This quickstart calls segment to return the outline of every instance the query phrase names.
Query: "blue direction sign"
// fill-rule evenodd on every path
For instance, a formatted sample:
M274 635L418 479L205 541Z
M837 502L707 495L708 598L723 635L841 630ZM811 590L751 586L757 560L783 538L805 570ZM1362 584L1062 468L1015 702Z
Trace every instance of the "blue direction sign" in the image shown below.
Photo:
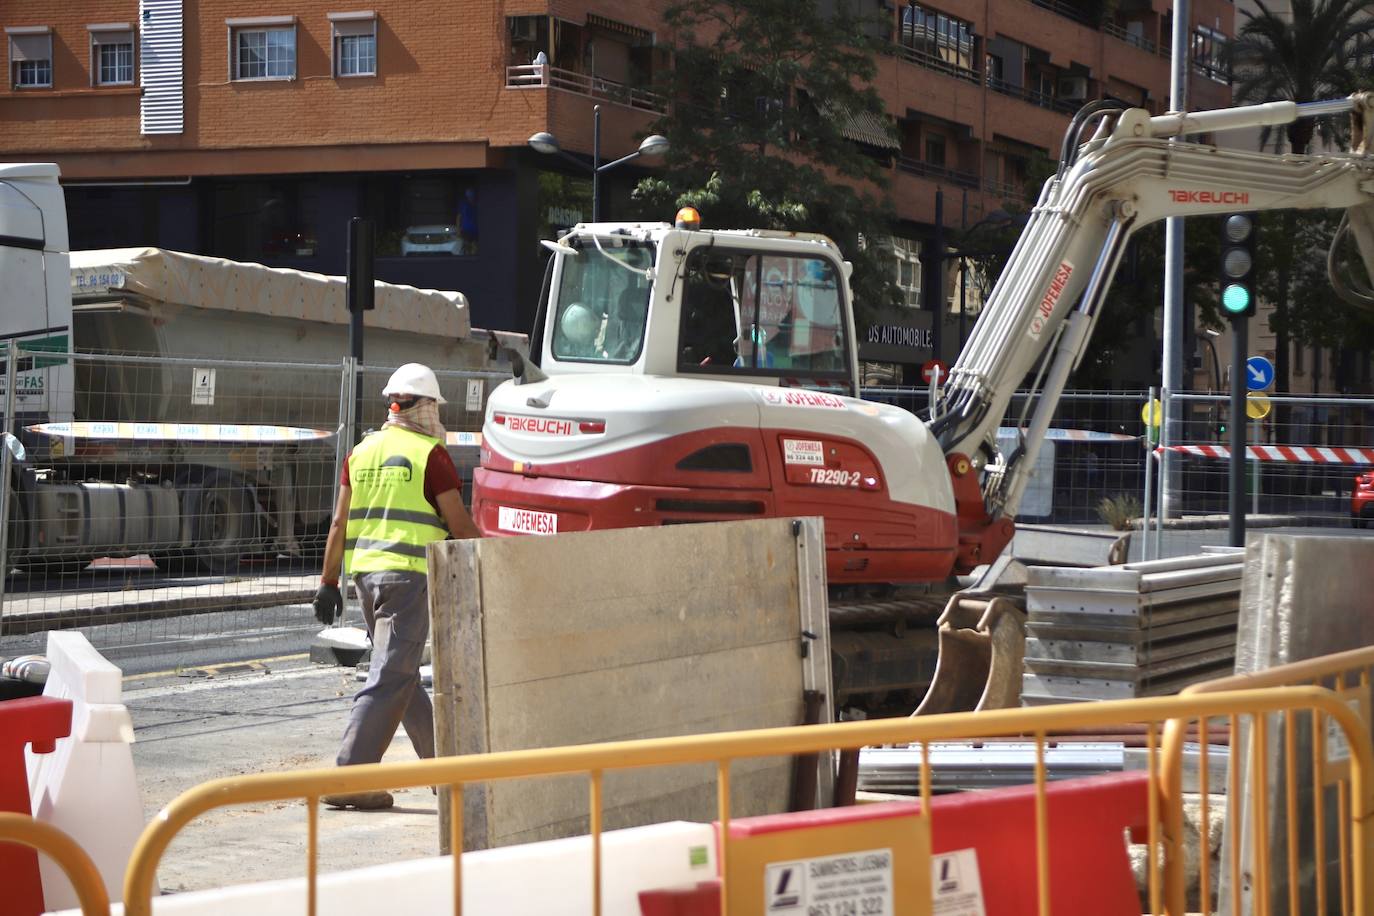
M1260 356L1251 356L1246 363L1246 380L1248 391L1262 391L1267 389L1273 384L1275 372L1273 364L1267 358Z

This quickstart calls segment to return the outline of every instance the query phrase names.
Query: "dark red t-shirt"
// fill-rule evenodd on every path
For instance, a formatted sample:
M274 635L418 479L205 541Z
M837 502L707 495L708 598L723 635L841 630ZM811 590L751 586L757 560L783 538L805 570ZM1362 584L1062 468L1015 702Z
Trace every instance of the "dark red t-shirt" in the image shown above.
M443 445L436 444L427 459L424 486L424 494L426 498L442 518L437 501L438 496L451 490L461 490L462 482L451 457ZM340 480L342 486L351 486L348 459L346 456Z

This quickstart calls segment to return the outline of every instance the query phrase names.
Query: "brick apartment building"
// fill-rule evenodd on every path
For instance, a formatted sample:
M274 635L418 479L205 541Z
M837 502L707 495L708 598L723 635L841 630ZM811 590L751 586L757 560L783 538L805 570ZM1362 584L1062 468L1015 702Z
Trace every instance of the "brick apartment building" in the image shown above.
M528 148L529 136L547 130L572 154L590 159L593 104L602 104L602 160L633 151L663 102L645 89L664 60L663 0L475 0L454 5L374 0L364 9L348 0L11 0L0 4L9 79L0 90L0 161L56 160L64 170L74 248L152 245L332 273L344 271L347 218L368 215L377 225L379 279L466 292L476 326L528 330L542 270L538 239L591 214L589 170ZM1094 27L1096 3L1055 0L949 0L896 3L873 4L889 24L877 82L900 143L855 123L852 137L887 164L900 225L892 243L893 268L910 306L859 332L866 358L911 366L931 356L931 301L947 298L930 284L937 192L947 233L992 217L1009 201L1025 203L1027 169L1039 153L1053 158L1072 113L1087 100L1109 96L1162 112L1168 101L1170 14L1168 0L1120 0L1109 20ZM1230 93L1216 58L1235 22L1231 0L1193 0L1192 108L1228 105ZM636 216L628 192L641 172L637 162L604 175L605 218Z

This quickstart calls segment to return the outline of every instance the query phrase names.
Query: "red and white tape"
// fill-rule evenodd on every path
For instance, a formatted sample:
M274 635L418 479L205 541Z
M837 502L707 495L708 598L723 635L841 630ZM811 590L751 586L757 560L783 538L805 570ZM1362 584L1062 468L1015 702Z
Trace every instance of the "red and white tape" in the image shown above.
M1248 459L1275 462L1324 463L1354 465L1374 465L1374 448L1270 445L1253 445L1246 448ZM1169 451L1222 460L1230 457L1229 447L1214 445L1183 445L1170 447Z

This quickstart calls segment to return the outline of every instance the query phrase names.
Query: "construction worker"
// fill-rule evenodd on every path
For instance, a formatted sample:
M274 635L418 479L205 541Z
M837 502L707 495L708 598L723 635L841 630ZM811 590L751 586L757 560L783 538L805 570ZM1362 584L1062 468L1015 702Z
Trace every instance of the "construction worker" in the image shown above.
M346 561L356 584L373 647L367 681L355 697L337 761L340 766L379 762L402 722L419 758L434 757L433 709L418 672L428 631L426 544L449 537L468 538L481 536L462 503L460 477L444 445L445 430L439 422L438 405L444 403L435 375L428 367L413 363L397 368L382 391L388 402L388 417L380 430L365 437L346 459L341 477L339 495L326 544L321 581L313 601L316 617L327 627L343 612L339 583L341 564ZM321 800L331 807L367 809L390 808L394 802L389 792L377 791L323 796Z

